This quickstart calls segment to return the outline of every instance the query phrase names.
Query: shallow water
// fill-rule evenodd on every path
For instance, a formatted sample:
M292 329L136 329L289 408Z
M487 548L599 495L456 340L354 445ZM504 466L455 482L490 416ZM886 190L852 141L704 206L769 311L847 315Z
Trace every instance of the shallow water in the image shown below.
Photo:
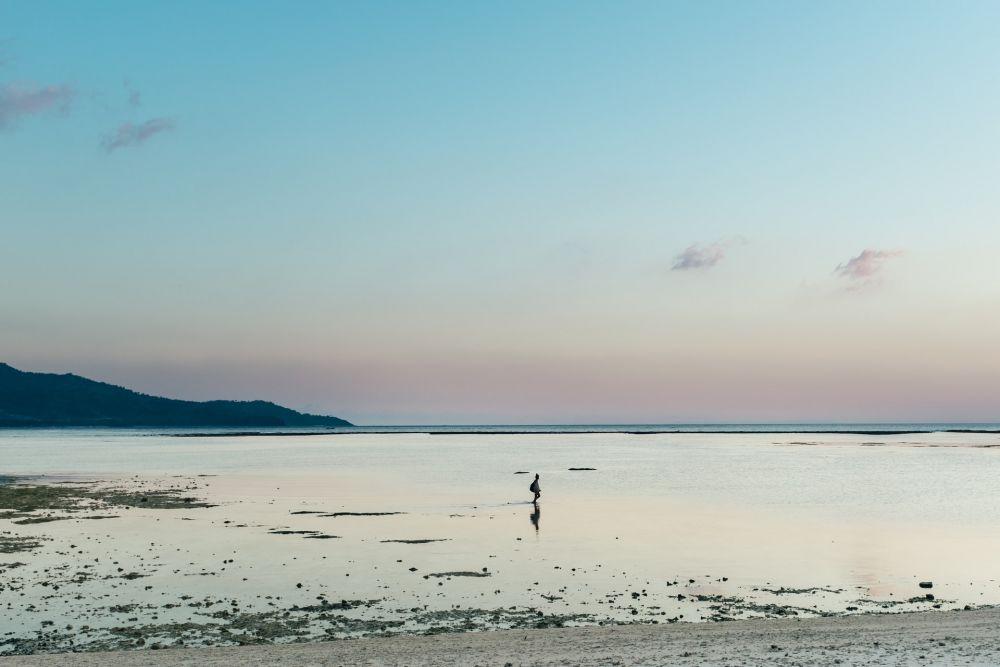
M382 433L240 437L172 437L150 431L0 431L1 475L42 476L49 480L98 480L115 485L139 475L139 483L196 485L192 494L219 504L216 508L114 511L120 518L19 525L0 519L0 531L53 538L33 553L0 554L2 562L26 562L0 575L16 583L0 590L0 642L66 627L221 622L207 611L225 606L245 614L315 605L318 599L375 601L340 614L368 625L310 617L297 639L377 633L386 621L388 631L503 627L510 619L475 624L454 610L497 610L567 616L565 623L693 621L751 616L949 608L1000 602L994 557L1000 544L1000 433L816 434L648 434L608 433L453 434ZM543 494L537 511L527 490L532 474L540 472ZM402 512L385 516L323 516L293 512ZM319 540L306 534L273 534L274 530L306 531L337 537ZM195 633L187 643L228 641ZM149 576L122 580L117 568ZM72 577L85 563L96 576ZM449 571L489 575L432 577ZM432 539L427 543L384 542Z

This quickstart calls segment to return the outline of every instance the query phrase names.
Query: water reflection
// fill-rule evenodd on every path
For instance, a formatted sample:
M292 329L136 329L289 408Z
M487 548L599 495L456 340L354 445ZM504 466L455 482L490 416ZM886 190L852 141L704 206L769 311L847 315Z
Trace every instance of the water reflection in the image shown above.
M535 526L536 534L539 530L540 514L540 507L537 503L533 503L533 510L530 516L531 523Z

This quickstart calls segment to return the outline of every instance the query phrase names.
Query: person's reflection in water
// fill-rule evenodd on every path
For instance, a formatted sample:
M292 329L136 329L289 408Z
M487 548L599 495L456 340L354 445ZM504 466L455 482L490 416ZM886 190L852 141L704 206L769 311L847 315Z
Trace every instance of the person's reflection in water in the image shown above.
M530 517L531 523L535 526L536 534L539 530L540 512L540 507L536 502L533 507L533 511Z

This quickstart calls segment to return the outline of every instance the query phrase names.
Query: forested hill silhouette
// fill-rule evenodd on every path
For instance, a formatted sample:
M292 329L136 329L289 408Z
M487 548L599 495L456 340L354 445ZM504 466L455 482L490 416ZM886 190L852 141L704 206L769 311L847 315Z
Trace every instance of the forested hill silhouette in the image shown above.
M305 414L265 401L239 401L217 400L202 402L171 399L146 395L121 387L69 374L36 373L22 371L0 362L0 427L64 426L144 427L351 426L349 422L336 417Z

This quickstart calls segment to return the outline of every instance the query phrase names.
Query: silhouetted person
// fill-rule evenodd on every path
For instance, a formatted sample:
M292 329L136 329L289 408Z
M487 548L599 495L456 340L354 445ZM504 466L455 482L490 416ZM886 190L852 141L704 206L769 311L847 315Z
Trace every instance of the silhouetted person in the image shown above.
M541 495L540 488L539 474L536 473L534 481L530 485L529 489L534 495L533 502L537 503L537 501Z
M535 503L532 515L531 513L530 517L531 522L534 526L537 533L539 529L540 513L540 506Z

